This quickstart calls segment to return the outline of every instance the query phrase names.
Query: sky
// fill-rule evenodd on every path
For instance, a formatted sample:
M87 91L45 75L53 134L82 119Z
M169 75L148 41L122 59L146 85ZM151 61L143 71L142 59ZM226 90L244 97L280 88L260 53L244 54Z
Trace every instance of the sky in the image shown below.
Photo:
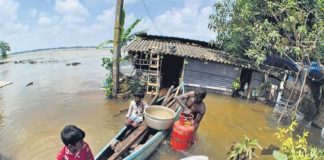
M15 52L38 49L62 47L81 46L96 46L106 40L113 38L113 32L115 16L115 10L116 0L0 0L0 41L4 41L8 42L11 48L11 53ZM143 19L134 31L140 31L144 30L149 34L186 38L207 41L207 42L214 38L215 34L208 30L208 17L212 12L212 8L215 0L124 0L124 7L126 14L125 26L127 26L139 18ZM145 9L143 2L147 6L148 12Z

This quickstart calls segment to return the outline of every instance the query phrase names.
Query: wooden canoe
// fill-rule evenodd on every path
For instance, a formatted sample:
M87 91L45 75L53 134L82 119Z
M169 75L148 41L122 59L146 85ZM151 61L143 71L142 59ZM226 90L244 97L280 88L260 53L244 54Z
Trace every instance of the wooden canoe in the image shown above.
M150 134L152 135L139 149L135 150L128 155L121 159L126 160L144 160L150 157L150 156L167 136L170 132L170 130L157 131L153 129L149 129ZM127 131L126 127L123 127L115 137L96 155L95 159L98 160L107 160L112 153L114 152L111 147L111 144L113 144L115 140L120 139L122 134ZM181 108L180 110L180 106L177 110L177 115L179 115Z
M128 147L127 151L122 154L123 155L116 157L118 158L110 158L114 155L115 151L115 150L112 149L112 146L118 139L119 141L124 138L126 133L126 132L130 132L129 129L125 125L118 133L108 144L103 147L95 157L96 160L118 159L133 160L144 160L150 157L152 153L156 150L159 145L167 136L170 132L171 129L167 130L159 131L149 128L145 130L145 134L142 135L144 136L140 136L137 141L138 145L135 149L131 149L131 147ZM168 106L176 111L176 118L177 120L179 114L181 111L181 107L178 107L177 103L173 100L168 104ZM158 105L165 102L164 101L164 97L163 97L159 99L153 104ZM143 128L148 127L144 124L139 127L135 129L140 130ZM126 136L131 137L129 136L133 134L131 131L131 133L127 133L129 135L126 135ZM180 92L178 91L177 90L175 95L176 95ZM181 89L181 86L177 87ZM183 92L183 88L182 86L182 90Z

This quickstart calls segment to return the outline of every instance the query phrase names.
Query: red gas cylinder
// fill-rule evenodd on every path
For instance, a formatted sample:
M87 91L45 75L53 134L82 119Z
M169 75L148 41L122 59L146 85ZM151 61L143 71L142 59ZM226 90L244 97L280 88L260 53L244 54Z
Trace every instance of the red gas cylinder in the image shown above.
M195 130L193 124L193 115L187 115L181 112L179 120L174 123L171 135L170 145L173 150L179 151L183 151L188 149L191 145L191 143L194 133Z

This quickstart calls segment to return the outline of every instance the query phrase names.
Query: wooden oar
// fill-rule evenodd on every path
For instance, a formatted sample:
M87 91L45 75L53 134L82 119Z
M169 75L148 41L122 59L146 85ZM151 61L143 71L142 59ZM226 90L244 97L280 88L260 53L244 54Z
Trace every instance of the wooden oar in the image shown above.
M124 108L126 109L123 109L113 115L113 117L115 117L119 115L128 111L128 108Z

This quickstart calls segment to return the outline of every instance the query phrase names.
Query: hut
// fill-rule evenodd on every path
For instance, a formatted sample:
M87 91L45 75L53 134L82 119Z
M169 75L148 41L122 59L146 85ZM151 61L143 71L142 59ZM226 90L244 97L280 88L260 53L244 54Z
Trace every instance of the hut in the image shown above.
M150 35L143 33L137 34L137 38L128 45L126 50L132 58L133 65L137 71L146 72L148 76L147 88L148 92L156 92L160 88L168 87L172 85L176 86L183 80L186 91L195 87L202 87L213 93L219 93L228 95L232 94L232 82L238 77L240 78L241 88L241 95L247 98L257 98L260 90L266 80L269 84L267 90L267 96L263 96L272 102L276 102L280 89L283 88L284 82L289 72L284 69L268 65L257 65L252 61L232 57L226 53L213 48L210 44L206 42L182 38Z

